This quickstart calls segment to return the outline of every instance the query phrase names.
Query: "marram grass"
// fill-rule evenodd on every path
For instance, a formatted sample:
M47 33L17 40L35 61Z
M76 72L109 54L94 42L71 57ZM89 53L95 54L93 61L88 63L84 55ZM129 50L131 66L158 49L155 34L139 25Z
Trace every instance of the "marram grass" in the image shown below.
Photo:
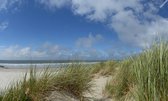
M109 97L113 97L117 98L117 100L126 95L127 95L128 92L130 87L134 81L134 76L132 76L132 72L131 69L129 69L131 62L132 61L125 60L121 62L119 66L119 70L118 70L116 75L113 77L111 81L107 82L106 87L105 85L105 90Z
M26 73L23 79L24 80L21 80L17 82L6 90L6 92L3 97L2 101L39 101L39 100L42 95L52 84L52 80L53 76L52 72L49 71L49 69L45 69L45 70L39 73L39 72L37 73L36 69L31 68L29 73Z
M66 91L71 94L72 94L78 98L80 99L82 98L84 93L86 92L90 93L91 92L91 88L93 84L91 82L92 78L91 74L90 67L86 66L88 65L77 64L74 64L70 65L64 69L59 73L58 74L56 78L54 78L54 85L57 89L58 90L62 90Z
M118 71L117 75L111 82L106 85L106 91L112 96L116 98L118 98L118 100L122 100L129 101L132 99L136 101L168 101L168 43L166 42L161 42L163 43L155 44L150 48L144 51L144 52L140 54L125 60L124 61L121 65L120 69Z
M91 78L91 73L89 72L90 68L85 65L77 64L73 64L66 67L67 68L53 70L48 68L42 71L43 72L38 72L37 70L32 68L29 73L26 73L23 79L17 82L13 85L6 89L6 92L0 97L0 101L40 101L45 97L46 97L48 91L54 91L52 90L60 91L64 91L69 93L73 95L77 98L82 100L84 92L88 92L92 89L89 89L92 87Z

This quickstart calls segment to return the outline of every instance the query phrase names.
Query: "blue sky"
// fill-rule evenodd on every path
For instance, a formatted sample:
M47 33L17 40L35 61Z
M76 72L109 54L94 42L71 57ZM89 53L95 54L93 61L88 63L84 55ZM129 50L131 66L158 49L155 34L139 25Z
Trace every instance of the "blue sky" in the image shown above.
M150 46L153 41L156 37L161 36L168 39L168 2L163 0L158 1L132 0L128 0L126 3L122 0L27 0L0 0L0 60L7 59L67 59L115 59L122 58L126 56L141 52L144 48Z

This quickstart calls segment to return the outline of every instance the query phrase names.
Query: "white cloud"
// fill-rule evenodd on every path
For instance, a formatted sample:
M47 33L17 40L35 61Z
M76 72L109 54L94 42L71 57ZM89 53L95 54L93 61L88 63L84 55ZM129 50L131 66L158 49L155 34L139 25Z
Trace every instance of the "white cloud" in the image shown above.
M145 40L147 37L146 31L148 27L148 25L142 24L141 23L136 17L137 16L133 15L133 12L129 11L122 11L115 15L112 19L111 27L114 28L117 33L118 33L119 39L130 44L141 46L146 46L143 44L146 44Z
M107 19L109 17L113 15L113 14L118 12L124 10L124 8L129 7L137 8L134 10L138 10L142 9L141 5L138 2L138 0L127 0L127 2L126 2L122 0L72 0L72 4L73 12L76 14L83 15L87 17L88 19L98 21L103 21Z
M37 57L36 58L45 56L45 54L43 54L39 51L32 51L31 47L22 47L18 45L15 45L11 46L6 46L1 48L0 54L0 58L3 59L29 59L33 57Z
M30 48L29 47L21 48L17 45L13 45L15 46L4 47L6 48L1 49L0 56L5 58L12 57L18 57L25 56L29 56L28 52L29 54L28 50L29 51Z
M166 36L166 38L168 33L167 30L167 25L168 27L167 19L160 16L159 16L157 12L159 11L160 7L159 7L162 3L161 1L157 1L133 0L126 0L128 1L120 0L62 0L64 1L62 5L71 5L72 12L76 15L80 15L85 17L90 20L93 21L103 22L103 24L107 24L108 25L117 32L118 35L120 40L131 45L141 47L145 47L149 45L154 39L155 36L156 38L156 33L159 33L160 36ZM54 3L50 2L50 6L56 6L57 8L61 6L57 6L57 2L58 4L59 0L53 0L56 2ZM44 0L42 1L46 1L48 0Z
M90 48L95 44L102 40L104 38L99 34L95 35L95 36L91 34L89 34L88 37L84 37L80 38L76 41L76 45L79 47Z
M71 50L69 50L69 49L56 44L52 44L52 43L47 42L45 43L44 44L41 48L42 51L46 51L44 52L50 57L56 58L61 57L61 56L71 52ZM68 51L69 51L69 52L68 53Z
M117 32L120 39L124 42L131 44L135 46L144 47L148 46L154 41L156 37L164 37L168 38L168 29L167 31L168 24L168 20L164 18L157 16L157 14L154 18L154 14L152 17L151 14L149 14L148 15L150 15L149 18L151 21L144 19L144 21L138 19L136 15L132 14L134 13L130 11L122 11L124 12L120 12L114 16L113 16L111 24L111 28L114 28L116 32ZM147 17L149 16L145 16Z
M91 48L83 50L79 50L67 48L54 44L49 43L45 43L39 47L35 49L29 46L24 46L24 47L17 45L8 46L4 46L0 47L0 57L1 61L3 58L4 60L11 59L17 60L18 59L41 59L53 59L57 60L70 59L91 59L106 59L108 57L105 51L102 50L92 49Z
M71 50L70 50L66 48L64 48L58 45L49 43L45 43L39 47L35 49L31 48L33 47L28 46L23 47L18 45L6 46L0 47L0 59L61 59L66 58L71 54Z
M167 29L163 29L168 25L166 19L163 18L155 14L158 10L157 7L156 7L151 3L142 4L140 0L127 0L127 2L126 2L122 0L101 0L97 1L93 0L88 0L84 1L78 0L72 0L73 4L73 11L76 14L82 15L91 20L98 21L106 21L110 26L110 27L116 31L118 35L120 40L131 45L137 46L140 47L144 47L148 46L153 40L155 36L156 38L156 33L160 33L160 35L166 35L166 33ZM166 20L164 22L164 28L163 28L161 23L163 23L162 20ZM150 33L152 28L154 33Z
M3 31L4 30L8 27L9 23L7 22L4 22L0 23L0 31Z

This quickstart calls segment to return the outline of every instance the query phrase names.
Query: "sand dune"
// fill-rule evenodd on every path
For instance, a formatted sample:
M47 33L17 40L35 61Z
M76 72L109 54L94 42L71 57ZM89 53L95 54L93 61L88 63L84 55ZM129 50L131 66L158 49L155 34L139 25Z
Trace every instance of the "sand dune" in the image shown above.
M28 72L28 69L2 69L1 67L0 72L0 80L1 84L0 85L0 89L2 90L11 85L17 81L22 79L23 78L25 73ZM107 81L108 80L112 77L107 77L99 76L101 77L93 78L92 83L93 81L94 85L92 89L93 89L93 91L90 95L90 93L86 93L85 97L89 98L92 101L92 100L95 101L95 100L98 101L96 100L100 101L98 100L105 101L112 101L112 99L108 99L104 98L103 94L103 90ZM52 100L50 101L54 101L56 100ZM71 98L70 95L69 97Z

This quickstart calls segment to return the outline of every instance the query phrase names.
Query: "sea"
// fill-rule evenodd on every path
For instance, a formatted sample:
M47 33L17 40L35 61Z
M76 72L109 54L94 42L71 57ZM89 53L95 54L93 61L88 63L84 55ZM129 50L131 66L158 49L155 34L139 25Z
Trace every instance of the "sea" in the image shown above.
M106 60L83 60L85 61L77 60L0 60L0 68L11 69L21 69L33 67L40 68L44 68L48 67L52 68L65 67L70 64L95 64Z

